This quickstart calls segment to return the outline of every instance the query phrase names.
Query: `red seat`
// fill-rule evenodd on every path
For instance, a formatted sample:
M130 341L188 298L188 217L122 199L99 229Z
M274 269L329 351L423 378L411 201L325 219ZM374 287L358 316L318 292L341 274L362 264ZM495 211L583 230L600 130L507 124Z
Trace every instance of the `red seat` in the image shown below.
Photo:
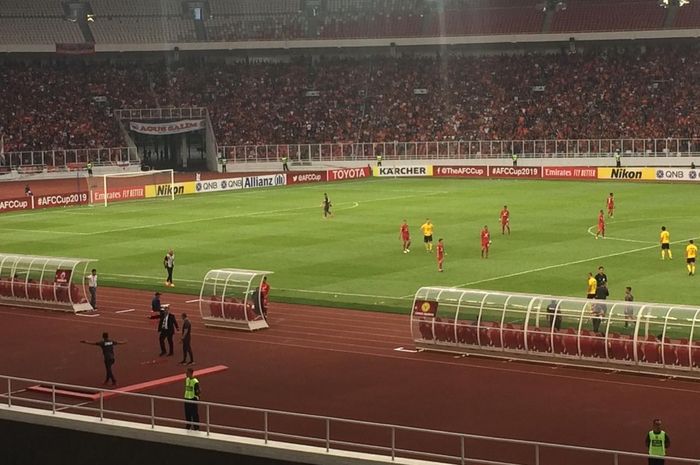
M45 282L40 285L40 296L41 300L46 301L55 301L56 299L54 284Z
M593 341L593 337L589 335L582 334L580 340L580 346L581 356L586 357L593 357L594 353Z
M40 283L30 282L27 286L27 295L29 299L35 300L39 300L40 298Z
M211 296L209 300L210 302L210 312L212 317L222 318L223 316L223 311L221 302L217 300L216 296Z
M553 337L553 347L554 353L559 354L567 353L566 352L566 347L564 343L564 336L560 333L555 333Z
M454 320L450 319L441 321L442 330L442 334L443 338L442 341L450 343L455 343L455 335Z
M519 344L518 335L518 330L517 332L512 324L506 324L506 327L503 332L504 344L505 347L511 349L523 349Z
M25 281L21 280L15 280L12 282L12 286L13 296L19 298L27 298L26 289L26 285Z
M87 302L87 300L83 294L82 289L78 286L74 284L73 283L70 287L70 297L72 302L75 303L83 303Z
M649 363L660 363L660 350L659 344L655 336L649 335L646 340L639 344L642 352L644 356L644 362Z
M422 339L425 340L429 340L427 341L433 340L433 336L432 325L430 322L424 320L419 322L419 330L421 334Z
M619 333L612 333L610 340L609 339L610 345L610 351L609 356L611 359L622 360L630 360L633 355L627 352L627 348Z
M578 343L577 336L575 332L572 328L568 328L566 334L563 335L563 339L565 348L568 355L579 355L578 347Z
M440 317L436 317L434 321L434 326L435 340L437 341L444 342L446 339L446 329L444 325L443 326L443 321Z
M56 285L55 291L56 299L58 302L62 302L64 303L69 302L69 289L67 286L63 285Z
M682 366L689 367L690 365L690 350L688 344L689 343L688 339L681 339L678 344L676 348L676 352L677 356L678 364Z
M528 331L528 347L530 351L544 352L548 352L550 349L547 336L542 332L540 328L536 327L531 327Z
M462 344L466 344L473 345L477 344L476 329L472 322L463 322L458 325L457 330L457 341Z
M663 353L663 361L665 365L678 365L678 357L676 351L676 346L677 342L673 341L668 338L664 338Z
M692 362L692 366L696 367L700 367L700 343L696 341L693 341L692 344L691 350Z

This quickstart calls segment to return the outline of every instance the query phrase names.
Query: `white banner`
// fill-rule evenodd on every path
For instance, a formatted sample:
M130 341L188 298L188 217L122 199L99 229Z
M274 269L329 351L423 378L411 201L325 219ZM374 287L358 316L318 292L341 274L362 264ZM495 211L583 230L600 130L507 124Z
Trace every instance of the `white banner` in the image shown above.
M655 168L655 179L659 181L689 181L696 182L700 181L700 170L685 168Z
M402 166L390 166L374 167L374 176L381 177L412 177L433 176L433 169L432 165L410 165Z
M163 135L183 133L204 129L205 123L203 119L198 120L184 120L166 123L143 123L134 121L130 122L130 129L141 134L154 135Z
M242 189L243 187L243 178L233 178L219 179L203 181L199 181L195 183L195 189L197 193L206 192L224 191Z

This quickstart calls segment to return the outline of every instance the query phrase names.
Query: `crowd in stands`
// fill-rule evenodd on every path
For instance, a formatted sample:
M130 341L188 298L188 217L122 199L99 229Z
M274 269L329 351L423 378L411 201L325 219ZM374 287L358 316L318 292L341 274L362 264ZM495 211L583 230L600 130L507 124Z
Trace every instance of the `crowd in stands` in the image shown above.
M667 47L643 51L482 56L327 58L315 63L302 59L286 63L218 64L181 64L174 68L159 64L118 66L106 63L45 67L6 64L0 70L0 132L5 134L5 151L122 145L118 127L110 111L115 108L180 107L207 106L219 145L294 143L468 140L700 137L700 49Z

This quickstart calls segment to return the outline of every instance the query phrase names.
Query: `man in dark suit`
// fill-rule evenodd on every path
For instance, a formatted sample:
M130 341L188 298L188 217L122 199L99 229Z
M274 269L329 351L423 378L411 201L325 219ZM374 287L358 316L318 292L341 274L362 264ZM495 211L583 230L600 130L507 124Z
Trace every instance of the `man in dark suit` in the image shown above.
M152 319L159 318L158 326L160 349L161 349L160 356L166 355L165 342L167 338L169 349L168 356L172 356L174 354L173 345L173 338L175 330L179 330L179 326L174 315L169 312L168 306L163 305L159 313L150 317Z

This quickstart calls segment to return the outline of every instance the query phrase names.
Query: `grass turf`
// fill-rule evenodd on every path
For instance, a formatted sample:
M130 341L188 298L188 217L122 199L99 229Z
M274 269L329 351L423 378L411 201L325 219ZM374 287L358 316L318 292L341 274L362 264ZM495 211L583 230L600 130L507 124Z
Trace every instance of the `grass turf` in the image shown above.
M2 215L2 252L96 258L101 284L158 290L164 290L163 256L168 248L176 249L175 287L167 292L198 293L201 279L209 268L228 267L275 271L270 278L272 300L404 312L408 312L413 294L421 286L453 286L585 297L587 273L603 264L610 281L610 299L622 299L625 285L632 286L636 300L696 305L700 298L699 277L688 277L683 252L688 238L699 236L696 215L689 200L696 197L696 185L669 184L433 179L380 179L185 196L175 199L115 203L107 207L76 207ZM419 226L428 216L435 225L434 239L444 238L446 254L445 273L438 273L435 256L424 251ZM591 233L609 192L616 193L616 217L608 223L607 240L595 240ZM662 224L670 230L674 260L661 262L658 237ZM480 259L479 230L485 224L491 228L493 241L489 260ZM402 254L398 228L403 217L409 221L413 243L409 254ZM512 235L502 237L497 215L505 203L511 211ZM324 221L320 205L325 191L330 195L335 216Z

